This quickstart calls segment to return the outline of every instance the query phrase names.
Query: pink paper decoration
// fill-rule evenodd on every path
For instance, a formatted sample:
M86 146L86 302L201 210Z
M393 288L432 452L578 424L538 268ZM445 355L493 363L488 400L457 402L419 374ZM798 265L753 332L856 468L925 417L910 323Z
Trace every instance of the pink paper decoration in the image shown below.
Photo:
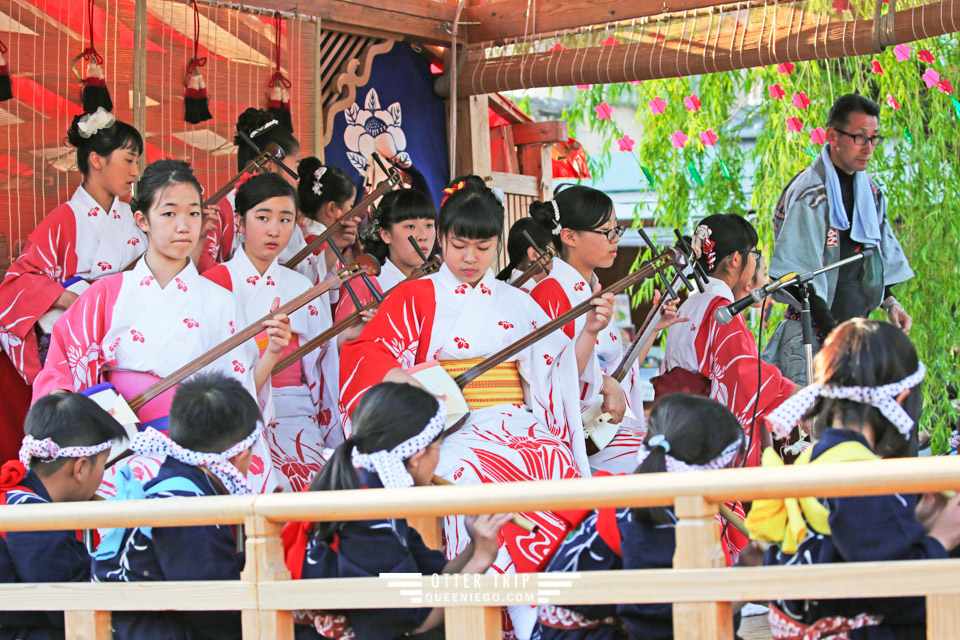
M617 140L619 147L620 151L627 152L632 151L635 141L631 139L629 135L625 134L625 135Z
M711 129L708 129L700 133L700 137L701 141L704 146L714 146L720 137Z
M809 131L811 143L816 144L821 146L826 143L826 135L825 131L823 127L818 127Z
M873 73L881 75L885 75L884 71L879 61L874 60L872 63L872 69Z
M850 5L849 0L835 0L832 4L835 10L836 10L840 13L850 10Z
M801 92L793 95L793 105L797 108L805 110L807 109L811 102L807 96L805 92Z
M944 93L951 94L954 89L950 83L947 79L942 79L938 84L939 90Z
M652 100L648 102L651 113L656 114L663 114L665 110L667 103L661 97L657 97Z
M684 98L684 102L687 110L695 112L699 110L702 103L697 94L693 94L689 96Z
M642 84L643 81L641 80L635 80L633 81L629 81L629 84L634 85L638 85Z
M894 47L894 53L898 61L902 62L910 58L912 46L900 43Z
M803 130L803 122L798 118L796 117L786 118L787 127L788 131L799 132Z
M599 120L607 120L611 119L612 113L612 108L604 100L600 105L595 107L594 109Z
M932 88L940 83L940 73L931 68L927 68L923 74L922 79L925 83L928 88Z
M601 42L601 46L612 46L620 43L620 41L615 38L611 35L606 38Z
M588 84L579 84L581 85L576 85L576 89L579 90L588 90L590 89L592 85Z
M791 75L796 66L792 63L789 62L785 63L778 63L777 68L778 73L787 75Z
M928 50L921 50L917 52L918 59L922 62L929 64L934 63L935 59L932 53Z
M770 97L779 100L783 99L785 95L785 91L784 91L779 83L774 84L769 86L768 90Z
M670 138L674 147L683 149L689 137L680 130L677 130L675 133L671 134Z
M567 47L557 42L554 46L549 49L549 51L563 51L567 50Z
M886 99L888 106L894 110L899 110L900 107L896 99L891 94L887 94Z

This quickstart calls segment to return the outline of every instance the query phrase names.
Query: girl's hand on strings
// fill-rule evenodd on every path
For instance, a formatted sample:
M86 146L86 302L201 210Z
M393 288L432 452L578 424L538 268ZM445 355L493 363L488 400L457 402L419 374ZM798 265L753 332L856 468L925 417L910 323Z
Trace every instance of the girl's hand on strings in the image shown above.
M613 316L614 302L614 296L609 293L591 300L593 308L586 316L586 321L584 327L584 331L595 334L597 334L605 329L609 324ZM593 293L598 293L601 289L599 283L594 286Z
M275 298L271 308L270 313L274 315L269 319L262 322L262 326L266 329L269 343L264 353L272 356L279 357L289 344L292 337L292 332L289 317L285 314L276 313L280 306L280 302L279 298Z
M338 229L332 235L331 240L335 243L338 248L343 249L353 245L356 240L358 233L358 221L354 218L346 220L341 220Z
M655 331L660 331L678 323L689 322L691 318L678 317L679 299L672 299L665 303L661 311L661 315L655 327ZM653 305L656 306L659 302L662 296L658 289L654 293Z
M602 411L611 415L610 421L614 424L619 424L622 420L625 414L627 408L625 396L623 389L617 380L609 376L603 375L603 385L600 393L603 397L602 407Z
M492 564L498 553L498 536L502 527L512 519L513 513L487 514L476 516L466 516L465 521L465 526L474 545L473 559L487 561Z

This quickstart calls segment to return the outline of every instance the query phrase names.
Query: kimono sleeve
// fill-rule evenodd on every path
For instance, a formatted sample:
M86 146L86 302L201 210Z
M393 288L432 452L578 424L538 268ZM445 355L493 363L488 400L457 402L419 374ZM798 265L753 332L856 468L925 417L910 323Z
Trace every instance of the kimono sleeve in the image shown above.
M0 325L22 341L40 316L49 311L59 296L65 292L60 282L74 275L77 265L75 242L76 234L76 221L70 206L62 205L45 217L30 235L23 252L9 268L0 287Z
M839 498L829 500L830 512L829 521L833 543L840 555L848 562L870 562L896 560L940 559L949 556L937 539L927 536L925 529L915 518L915 500L913 496L887 495L881 496Z
M44 367L33 383L33 402L56 389L78 392L98 383L101 365L108 361L102 341L111 327L113 311L124 275L116 274L98 280L75 301L54 326L49 349Z
M771 279L781 277L792 272L798 273L823 267L823 255L828 229L827 219L823 207L811 205L810 200L818 191L809 189L791 200L788 194L784 208L785 216L770 262L769 271ZM828 299L827 276L822 274L812 281L815 294L824 300ZM774 296L779 302L789 302L793 299L784 293L779 293Z
M561 284L553 278L546 278L535 287L530 294L551 319L555 319L572 308L568 297ZM563 331L571 340L575 335L575 321L572 321L563 326Z
M398 367L408 368L416 363L421 363L427 360L419 347L428 348L436 304L432 281L419 280L400 284L385 298L376 315L365 327L357 339L344 345L341 352L340 372L341 404L347 414L351 415L360 399L368 388L383 381L384 376L391 370Z
M884 286L892 286L906 281L914 277L914 273L909 264L902 248L886 215L886 201L882 198L880 216L884 222L880 246L881 256L883 267Z
M420 573L427 575L437 574L441 574L447 563L446 555L441 551L429 548L423 541L421 536L417 530L408 526L407 546L413 556Z

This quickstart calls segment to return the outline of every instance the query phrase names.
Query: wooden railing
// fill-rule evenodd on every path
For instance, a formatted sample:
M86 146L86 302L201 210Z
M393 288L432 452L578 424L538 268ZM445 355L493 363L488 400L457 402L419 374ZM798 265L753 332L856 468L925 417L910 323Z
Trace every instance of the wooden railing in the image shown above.
M239 581L34 584L0 584L0 608L7 610L66 610L67 638L109 639L110 611L185 610L242 610L243 637L287 640L293 638L292 610L411 607L410 597L381 578L291 581L284 566L279 530L289 520L353 520L390 517L434 517L454 513L482 513L567 508L674 506L679 519L673 569L533 575L505 586L501 576L483 576L469 582L475 601L424 606L445 606L446 637L470 640L500 639L499 603L491 599L511 594L515 602L537 602L540 578L570 577L569 584L548 600L553 604L642 603L672 602L676 639L732 638L730 601L749 600L909 596L926 596L928 637L937 640L959 637L960 625L960 559L725 569L714 519L719 502L809 495L827 497L930 492L960 488L960 457L945 457L762 469L746 469L670 474L651 474L529 483L388 490L186 498L122 502L12 506L0 508L0 531L54 530L118 526L180 526L243 523L246 531L246 566ZM424 591L433 588L429 575L418 579Z

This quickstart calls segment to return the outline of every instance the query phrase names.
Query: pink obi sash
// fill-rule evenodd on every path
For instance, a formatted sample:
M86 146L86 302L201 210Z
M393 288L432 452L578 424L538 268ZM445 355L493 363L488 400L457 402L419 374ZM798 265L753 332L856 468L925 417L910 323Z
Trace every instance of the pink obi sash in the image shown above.
M105 372L105 379L112 384L123 398L128 401L160 380L162 379L153 373L116 369L110 369ZM179 385L175 385L148 402L135 412L140 420L139 429L143 430L148 426L153 426L156 430L166 431L170 407L176 390Z
M271 379L271 386L274 388L289 387L301 387L304 383L302 361L298 360L293 363L278 373L274 374ZM269 342L266 331L261 331L255 338L260 355L262 356ZM300 346L298 334L293 334L289 343L281 355L281 358L286 357Z

